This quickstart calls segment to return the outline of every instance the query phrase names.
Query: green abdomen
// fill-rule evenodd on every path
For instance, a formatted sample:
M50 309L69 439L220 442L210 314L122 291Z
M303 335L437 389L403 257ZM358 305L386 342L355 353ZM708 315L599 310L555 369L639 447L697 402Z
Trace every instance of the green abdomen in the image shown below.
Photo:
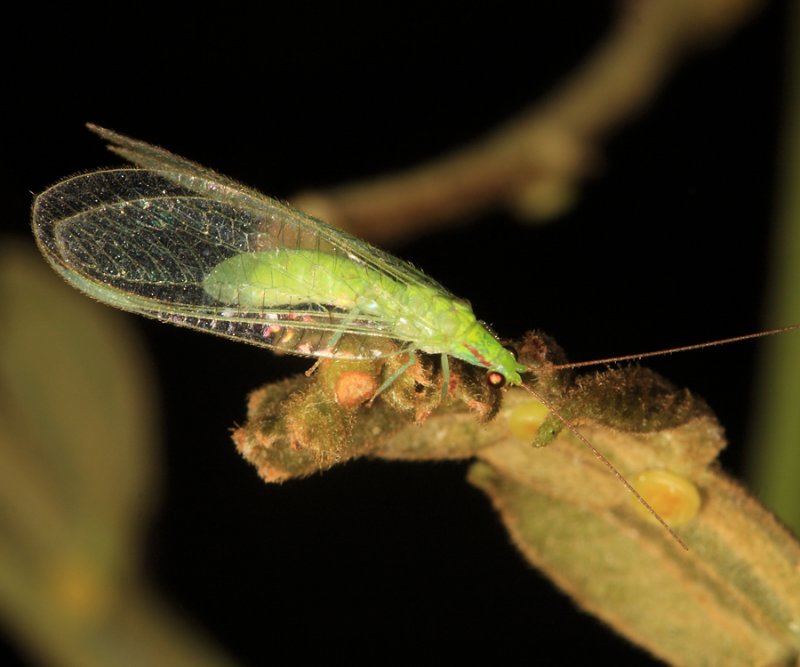
M244 308L267 308L307 304L321 304L349 311L357 307L360 300L368 299L373 292L395 291L400 285L389 278L361 264L326 253L310 250L277 249L270 251L241 254L224 261L214 268L204 281L204 290L218 301Z

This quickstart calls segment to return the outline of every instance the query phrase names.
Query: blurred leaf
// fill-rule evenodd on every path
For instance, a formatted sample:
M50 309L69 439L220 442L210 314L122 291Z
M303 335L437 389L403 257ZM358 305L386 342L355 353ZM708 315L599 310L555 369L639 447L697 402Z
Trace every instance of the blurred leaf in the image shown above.
M29 650L47 664L78 666L151 665L220 665L231 664L169 613L140 581L139 564L143 523L158 496L154 387L140 344L126 327L124 317L107 308L99 306L61 282L34 251L21 242L4 239L0 243L0 287L5 298L0 340L0 612Z
M477 407L494 397L476 393L481 384L468 385L472 368L457 364L451 369L457 388L440 407L420 421L419 412L392 397L392 391L417 397L422 404L441 395L435 381L428 387L392 387L368 409L342 405L326 387L332 374L351 372L346 364L321 365L312 380L304 376L258 389L250 398L248 421L233 434L240 451L268 483L305 475L363 455L402 461L477 457L468 479L489 496L520 551L583 608L612 626L614 630L671 664L696 665L794 664L800 649L796 619L800 616L800 545L751 495L719 471L715 458L726 443L720 425L703 402L641 367L614 369L578 376L538 373L535 385L628 480L650 479L640 490L689 546L688 552L650 516L643 517L632 495L586 445L565 429L547 447L535 448L530 444L542 431L555 432L547 410L529 408L531 396L515 388L507 393L497 418L484 424L475 416L494 413ZM319 416L339 426L320 436Z

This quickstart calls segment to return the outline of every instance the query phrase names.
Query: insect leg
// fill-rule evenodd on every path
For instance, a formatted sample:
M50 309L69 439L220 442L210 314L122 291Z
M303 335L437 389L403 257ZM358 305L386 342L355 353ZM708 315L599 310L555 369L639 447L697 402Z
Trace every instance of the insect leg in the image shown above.
M323 359L321 357L316 360L312 366L307 370L305 372L306 377L311 377L322 362Z
M338 331L334 333L328 341L327 347L332 350L342 337L345 332L345 330L356 318L360 312L359 307L355 306L347 315L345 319L341 324Z
M405 363L386 380L383 383L376 391L369 402L371 404L380 394L394 383L406 370L416 362L417 358L414 349L408 349L409 360Z
M441 357L442 383L442 391L441 400L443 401L446 399L449 386L450 376L449 362L447 354L442 354Z

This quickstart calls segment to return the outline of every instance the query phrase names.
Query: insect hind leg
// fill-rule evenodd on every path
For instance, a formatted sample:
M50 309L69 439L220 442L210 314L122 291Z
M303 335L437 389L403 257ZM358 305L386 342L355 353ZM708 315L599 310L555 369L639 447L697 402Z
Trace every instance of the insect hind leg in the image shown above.
M369 401L370 405L381 393L387 389L404 373L417 361L417 357L415 349L411 348L406 350L409 356L408 360L403 364L388 378L387 378L377 390Z

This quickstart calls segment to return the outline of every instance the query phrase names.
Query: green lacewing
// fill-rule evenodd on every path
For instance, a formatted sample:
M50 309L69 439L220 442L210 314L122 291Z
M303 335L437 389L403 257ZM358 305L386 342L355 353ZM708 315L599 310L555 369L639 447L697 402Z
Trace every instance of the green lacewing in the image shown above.
M95 126L89 127L110 143L110 149L139 167L88 172L60 182L35 198L32 226L40 249L52 266L71 284L100 301L131 312L285 352L321 358L375 359L398 350L380 344L387 339L400 342L400 351L410 352L409 366L416 351L441 355L446 377L448 355L488 370L495 384L522 385L520 374L527 370L474 315L469 304L409 264L319 220L165 150Z
M487 370L490 383L518 385L535 395L595 455L685 548L683 542L606 458L546 400L523 383L521 375L528 371L473 314L471 307L415 267L355 237L206 168L153 145L90 124L90 129L109 142L110 149L136 166L80 174L58 183L35 198L32 225L40 249L53 268L75 287L101 302L149 317L273 349L317 358L378 359L389 354L409 353L409 359L376 393L380 393L414 362L416 351L441 355L444 389L448 384L448 356ZM799 328L795 325L750 335L661 351L560 366L575 367L635 359L731 342Z

